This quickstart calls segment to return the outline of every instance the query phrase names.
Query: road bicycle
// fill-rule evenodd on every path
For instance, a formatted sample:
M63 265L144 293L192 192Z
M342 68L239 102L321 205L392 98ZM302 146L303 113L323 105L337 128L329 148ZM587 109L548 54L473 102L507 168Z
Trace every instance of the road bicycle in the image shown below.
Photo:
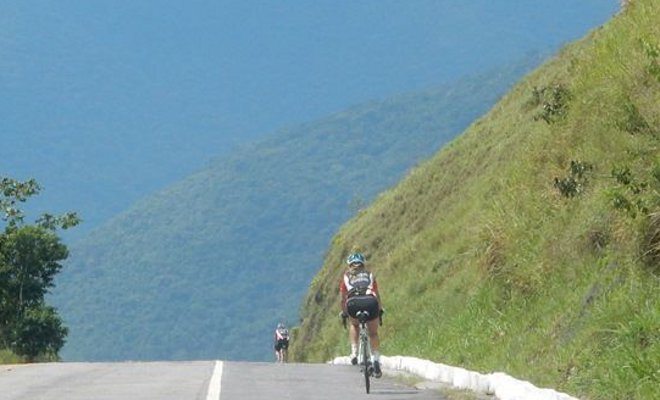
M361 371L364 375L366 392L368 395L370 392L370 379L374 371L371 359L371 347L368 333L366 323L369 318L369 311L357 311L356 316L359 322L358 362L361 367Z
M372 358L370 341L367 326L367 322L370 318L370 312L361 310L356 313L355 316L359 323L359 333L358 350L357 354L358 358L358 364L360 367L360 371L364 376L366 393L370 394L370 381L371 377L374 373L374 369L371 360ZM349 318L342 313L342 321L345 329L347 327L346 320ZM380 315L381 323L382 325L382 315Z

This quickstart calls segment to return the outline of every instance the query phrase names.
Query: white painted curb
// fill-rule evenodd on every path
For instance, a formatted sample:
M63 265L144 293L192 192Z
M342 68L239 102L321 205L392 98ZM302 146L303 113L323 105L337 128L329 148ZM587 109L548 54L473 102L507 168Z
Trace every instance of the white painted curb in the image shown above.
M580 400L567 394L550 389L539 388L528 382L516 379L502 372L483 374L464 369L413 357L399 356L381 356L381 366L386 369L410 373L430 381L443 383L459 389L466 389L485 394L494 395L500 400ZM350 365L350 357L338 357L328 363L334 364Z

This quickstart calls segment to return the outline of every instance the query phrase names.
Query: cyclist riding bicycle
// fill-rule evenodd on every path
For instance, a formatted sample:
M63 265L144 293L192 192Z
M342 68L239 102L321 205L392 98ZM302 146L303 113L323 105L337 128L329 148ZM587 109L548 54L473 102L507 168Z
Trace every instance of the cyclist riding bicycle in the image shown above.
M362 253L356 252L348 256L347 261L348 267L343 276L339 287L341 298L342 317L350 319L349 336L351 347L350 359L353 365L357 365L358 335L359 322L356 318L356 313L361 310L369 312L367 327L371 345L374 376L379 379L382 375L380 364L378 328L382 308L376 280L373 274L365 268L366 259Z
M284 324L280 322L278 324L274 334L274 346L276 357L278 362L286 362L286 354L288 349L289 343L289 334L288 330Z

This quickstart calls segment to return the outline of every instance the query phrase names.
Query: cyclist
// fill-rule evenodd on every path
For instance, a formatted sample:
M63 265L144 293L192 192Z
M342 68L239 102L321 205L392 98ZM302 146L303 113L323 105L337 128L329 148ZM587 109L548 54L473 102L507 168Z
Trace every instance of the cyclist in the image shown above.
M280 322L278 324L274 334L274 346L276 357L278 362L287 362L287 352L289 344L289 334L288 330L284 324Z
M371 345L374 376L379 379L382 375L380 364L379 343L378 330L380 314L382 309L375 276L365 268L365 256L361 253L357 252L349 255L347 259L348 268L343 275L339 288L341 296L342 318L350 317L349 336L351 347L350 359L353 365L357 365L358 335L359 322L355 317L357 311L364 310L369 312L370 317L367 323L367 328Z

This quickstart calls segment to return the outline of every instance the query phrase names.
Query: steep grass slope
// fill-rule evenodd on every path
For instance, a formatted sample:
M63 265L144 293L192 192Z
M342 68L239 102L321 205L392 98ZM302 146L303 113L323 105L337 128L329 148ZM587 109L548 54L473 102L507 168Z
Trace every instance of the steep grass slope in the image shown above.
M346 254L356 246L364 251L381 284L387 315L382 331L383 353L417 356L485 372L499 370L530 381L591 399L660 399L660 37L660 3L650 0L640 0L583 40L566 48L555 58L523 80L486 115L427 162L412 171L397 187L380 195L373 205L345 225L333 239L321 270L314 279L303 307L303 320L296 333L292 352L297 360L321 361L348 351L346 336L338 320L337 286Z

